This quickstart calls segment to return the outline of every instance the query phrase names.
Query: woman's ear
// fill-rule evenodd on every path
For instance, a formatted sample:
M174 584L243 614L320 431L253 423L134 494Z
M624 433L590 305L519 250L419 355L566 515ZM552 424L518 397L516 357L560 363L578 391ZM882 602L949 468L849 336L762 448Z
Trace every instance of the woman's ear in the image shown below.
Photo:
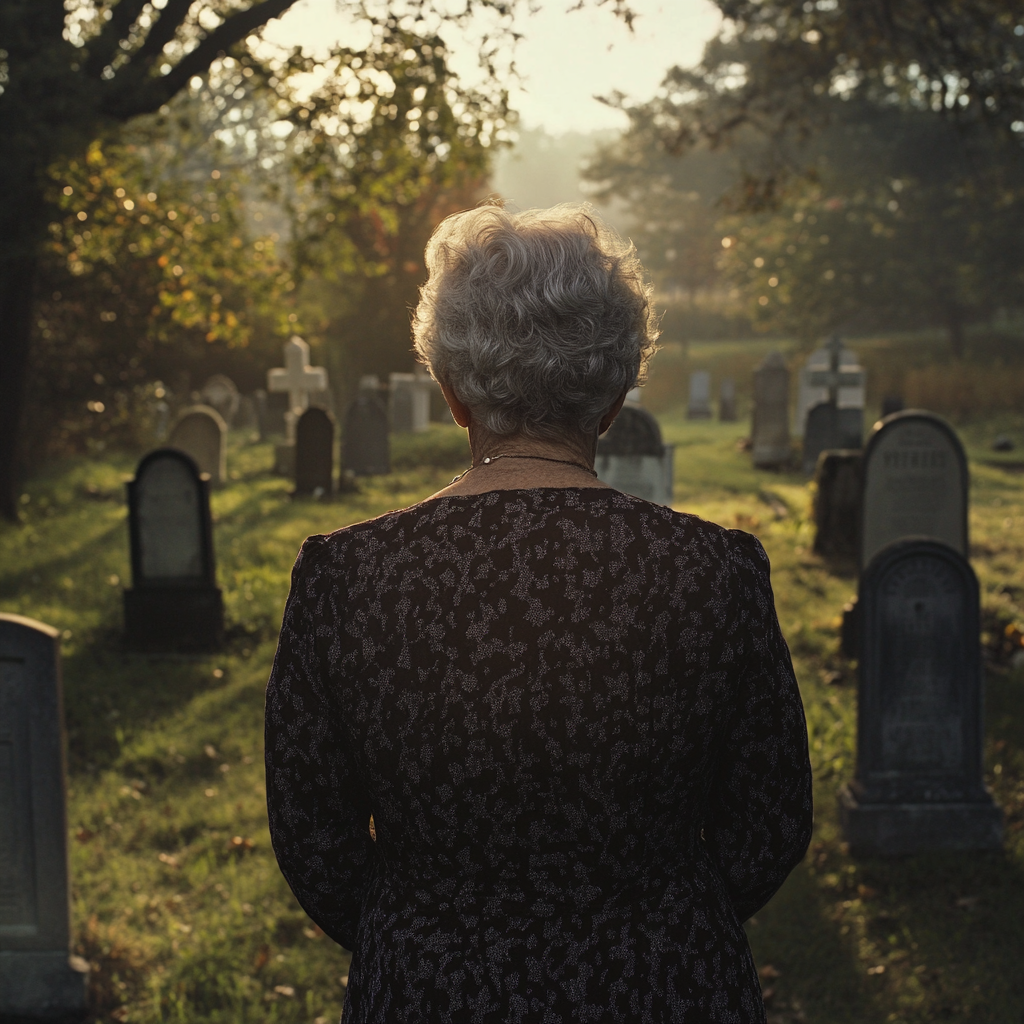
M620 411L624 403L628 389L622 393L602 419L599 426L599 435L603 434L608 430Z
M468 428L471 421L471 414L469 408L461 401L450 387L444 383L439 383L440 387L454 419L457 424L463 428Z

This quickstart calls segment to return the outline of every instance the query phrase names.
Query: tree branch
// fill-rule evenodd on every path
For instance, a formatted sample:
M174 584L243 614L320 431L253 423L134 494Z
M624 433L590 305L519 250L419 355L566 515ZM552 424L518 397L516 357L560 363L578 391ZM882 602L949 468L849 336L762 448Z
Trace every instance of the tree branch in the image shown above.
M110 63L117 54L118 44L126 38L131 26L135 23L148 0L120 0L113 9L111 18L104 25L101 31L88 45L89 55L84 67L84 74L88 77L96 78Z
M132 62L147 68L162 52L164 48L175 36L178 29L185 20L194 0L168 0L157 21L136 53L132 56Z

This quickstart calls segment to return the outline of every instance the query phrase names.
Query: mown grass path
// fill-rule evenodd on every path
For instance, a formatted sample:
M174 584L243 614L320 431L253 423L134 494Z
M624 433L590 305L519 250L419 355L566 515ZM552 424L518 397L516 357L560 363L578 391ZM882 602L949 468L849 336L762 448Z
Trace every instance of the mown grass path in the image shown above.
M397 440L395 472L333 502L292 501L285 481L270 474L270 447L233 439L229 460L231 482L213 497L219 581L225 592L229 634L223 653L197 658L128 654L120 643L121 590L129 578L123 482L133 471L132 459L80 460L48 468L26 487L23 525L0 527L0 609L41 619L64 630L64 667L70 762L70 823L75 947L92 962L96 1021L320 1022L336 1021L344 996L349 956L315 930L296 905L276 868L267 834L262 768L262 700L292 563L302 539L412 503L446 483L466 462L465 440L455 428L438 427L424 437ZM988 646L1004 644L987 676L987 778L1007 816L1007 845L1001 854L918 857L892 862L851 860L836 833L835 793L853 771L856 668L837 653L837 616L857 586L852 573L827 566L811 553L810 488L802 476L757 472L737 446L746 424L687 423L678 412L661 416L667 440L676 444L676 507L759 535L771 558L777 606L804 694L816 781L817 825L810 853L773 902L748 925L773 1024L964 1021L1006 1024L1024 1018L1024 674L1002 664L1024 621L1024 475L1012 463L988 467L984 444L994 425L976 425L965 432L972 455L972 562L981 579Z

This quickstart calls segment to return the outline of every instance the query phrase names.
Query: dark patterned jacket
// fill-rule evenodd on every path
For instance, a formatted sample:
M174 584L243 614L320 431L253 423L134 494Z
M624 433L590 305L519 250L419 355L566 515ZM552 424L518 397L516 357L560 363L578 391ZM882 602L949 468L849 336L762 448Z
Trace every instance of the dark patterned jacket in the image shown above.
M767 559L757 539L608 489L542 488L440 498L305 542L296 565L265 708L267 787L272 840L283 873L310 918L353 954L343 1022L676 1022L749 1024L765 1020L758 981L741 923L770 899L807 848L811 824L811 783L803 709L775 612Z

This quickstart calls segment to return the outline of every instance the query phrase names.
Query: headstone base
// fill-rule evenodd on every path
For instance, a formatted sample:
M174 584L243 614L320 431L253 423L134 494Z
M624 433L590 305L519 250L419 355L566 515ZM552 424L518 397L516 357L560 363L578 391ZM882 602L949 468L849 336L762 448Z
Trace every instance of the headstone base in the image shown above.
M48 1021L60 1024L82 1021L87 1010L86 985L88 970L86 963L80 957L70 957L66 951L0 951L0 1015L3 1019Z
M914 804L861 803L849 787L844 787L839 794L839 808L842 831L852 853L864 856L895 856L938 851L971 851L1000 849L1002 845L1002 812L993 802Z
M752 462L755 468L772 469L782 469L787 467L792 460L793 454L792 449L789 445L783 446L753 445L752 450Z
M292 478L295 474L295 443L287 442L274 445L274 474Z
M184 649L207 650L219 647L223 640L224 620L222 592L219 588L207 586L197 587L182 586L178 587L125 589L124 594L125 630L127 641L134 647L157 649Z
M730 401L725 399L721 399L719 407L719 420L722 422L736 422L738 418L737 413L736 404L734 400Z
M690 405L687 410L687 420L709 420L713 418L713 414L710 405Z

